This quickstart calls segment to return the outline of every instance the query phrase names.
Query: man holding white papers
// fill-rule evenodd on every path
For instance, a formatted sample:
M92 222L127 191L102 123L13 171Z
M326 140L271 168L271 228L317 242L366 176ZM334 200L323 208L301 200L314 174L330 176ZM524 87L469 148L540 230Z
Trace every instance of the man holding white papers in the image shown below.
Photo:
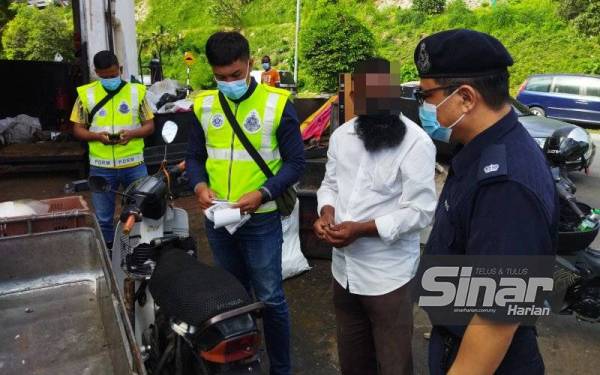
M240 217L251 213L251 218L231 235L226 226L217 228L212 220L206 219L206 232L216 262L235 275L256 298L265 303L264 326L265 338L270 365L270 374L291 374L290 353L290 330L288 306L282 289L282 233L281 220L275 200L299 179L304 169L304 149L296 113L292 103L288 100L289 92L257 83L250 75L252 64L248 41L238 32L218 32L209 38L206 45L206 57L212 68L218 89L202 92L194 101L194 111L200 124L193 127L190 135L186 165L194 191L203 211L221 201L240 211ZM273 176L268 178L240 140L237 131L242 134L263 159ZM231 223L230 218L238 214L229 213L222 223Z

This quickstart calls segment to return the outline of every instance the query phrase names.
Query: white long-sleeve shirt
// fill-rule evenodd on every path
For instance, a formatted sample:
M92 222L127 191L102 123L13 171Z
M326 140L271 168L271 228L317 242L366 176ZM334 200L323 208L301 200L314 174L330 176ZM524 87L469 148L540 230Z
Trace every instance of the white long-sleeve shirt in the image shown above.
M330 137L325 177L317 193L319 214L323 206L328 205L335 207L335 222L351 221L360 222L374 220L380 237L364 237L343 248L333 248L332 261L332 273L337 282L354 294L365 295L383 295L401 287L413 278L417 270L420 254L420 231L430 224L437 202L434 179L435 171L435 147L427 134L415 123L401 114L401 119L406 125L406 135L399 146L371 153L367 151L355 131L355 118L340 126Z

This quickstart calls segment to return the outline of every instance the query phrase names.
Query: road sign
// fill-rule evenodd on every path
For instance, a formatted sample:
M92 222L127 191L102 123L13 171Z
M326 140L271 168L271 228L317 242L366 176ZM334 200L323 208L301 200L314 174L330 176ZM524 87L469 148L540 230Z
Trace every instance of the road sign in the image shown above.
M184 57L184 63L189 66L193 65L195 61L195 59L191 52L187 51L189 52L185 52Z

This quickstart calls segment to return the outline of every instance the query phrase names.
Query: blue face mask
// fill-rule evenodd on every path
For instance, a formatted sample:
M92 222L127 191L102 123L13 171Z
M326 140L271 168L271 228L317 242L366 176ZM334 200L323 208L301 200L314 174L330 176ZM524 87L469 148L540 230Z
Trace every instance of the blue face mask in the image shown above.
M269 70L270 68L270 63L262 63L262 66L264 70Z
M225 96L233 100L240 99L248 90L249 86L247 80L250 69L249 68L249 61L248 64L248 72L245 78L235 81L229 82L216 80L218 90L222 92Z
M109 78L101 78L100 81L103 87L108 90L113 91L117 89L121 83L121 79L118 75L117 77Z
M432 139L444 142L449 143L453 127L454 127L464 118L465 114L461 115L454 123L447 127L442 127L437 118L437 109L449 99L453 95L457 92L455 91L436 106L432 104L425 102L419 107L419 116L422 126L425 131Z

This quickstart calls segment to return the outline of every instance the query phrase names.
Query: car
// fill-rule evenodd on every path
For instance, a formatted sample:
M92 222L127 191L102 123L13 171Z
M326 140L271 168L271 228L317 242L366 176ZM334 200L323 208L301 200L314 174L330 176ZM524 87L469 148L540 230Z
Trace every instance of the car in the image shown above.
M294 95L298 94L297 93L297 86L292 72L284 70L280 70L282 71L279 71L280 77L280 86L278 87L283 88L288 90Z
M584 126L600 127L600 76L568 74L537 74L527 78L520 87L516 99L530 108L533 114L544 116Z
M595 154L595 145L589 133L584 129L576 125L558 120L535 115L528 107L517 100L511 98L511 103L513 108L517 114L520 122L536 142L543 150L546 145L547 140L554 135L558 135L576 140L585 142L589 145L587 150L582 157L575 160L566 161L564 165L569 171L587 170L593 161ZM414 91L418 86L418 82L413 81L402 84L402 111L405 116L419 124L420 124L418 113L418 104L414 96ZM447 160L452 157L455 149L455 145L434 141L440 159Z

